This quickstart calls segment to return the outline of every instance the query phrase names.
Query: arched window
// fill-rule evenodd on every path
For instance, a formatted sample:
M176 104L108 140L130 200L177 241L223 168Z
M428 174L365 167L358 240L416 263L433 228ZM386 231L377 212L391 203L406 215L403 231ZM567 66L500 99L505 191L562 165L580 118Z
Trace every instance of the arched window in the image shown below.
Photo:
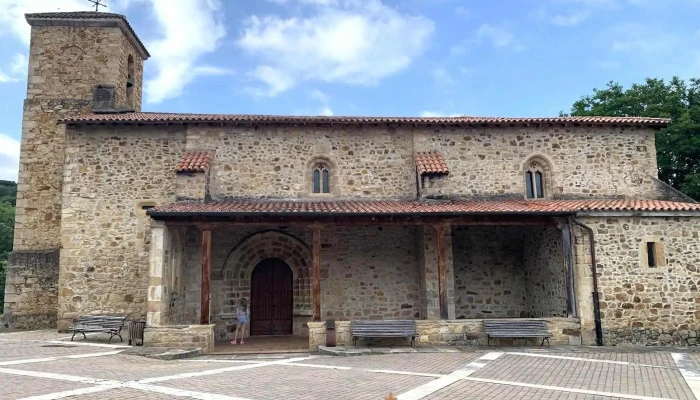
M525 193L527 199L542 199L549 198L551 195L550 191L552 190L551 173L551 168L549 162L541 156L536 156L529 159L524 165Z
M134 75L134 60L132 55L129 55L127 62L127 72L126 95L126 101L128 106L133 107L133 97Z
M321 163L316 163L313 168L312 180L313 194L329 194L331 185L330 178L330 169L327 164Z

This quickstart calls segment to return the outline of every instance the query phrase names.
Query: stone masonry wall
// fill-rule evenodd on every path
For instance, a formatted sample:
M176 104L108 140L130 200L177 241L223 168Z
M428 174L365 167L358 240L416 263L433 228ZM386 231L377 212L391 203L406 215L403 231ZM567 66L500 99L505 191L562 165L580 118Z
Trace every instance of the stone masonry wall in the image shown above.
M68 132L65 175L63 188L62 243L59 280L59 329L65 328L77 316L90 312L105 312L139 318L146 314L146 293L148 282L150 220L139 206L144 202L159 204L175 201L175 167L184 150L184 130L176 127L152 127L135 134L131 127L116 127L109 129L75 129Z
M12 329L37 329L54 327L56 323L56 313L59 254L58 250L49 250L47 251L32 251L12 252L8 258L7 275L5 290L5 300L6 321Z
M598 217L579 218L594 230L601 297L600 304L605 345L626 344L667 345L675 344L686 345L697 345L700 334L700 292L698 288L700 280L700 218L682 217ZM646 268L642 263L641 250L647 241L662 243L666 266L657 268Z
M411 319L420 317L420 288L417 238L418 232L417 228L412 226L393 226L391 227L338 227L327 233L322 232L321 272L322 276L321 289L321 310L323 318L333 318L337 320L364 319Z
M525 192L523 164L532 156L541 155L552 164L552 180L550 193L557 197L594 197L599 198L619 196L655 198L655 183L647 174L657 176L654 131L650 129L601 127L534 127L417 128L413 131L416 151L438 150L442 153L450 170L450 174L441 190L452 194L482 196L505 195L524 197Z
M523 263L525 272L526 292L528 307L528 317L566 317L567 313L566 276L566 269L563 252L563 239L561 230L553 226L527 227L523 232Z
M522 227L474 226L460 226L453 229L453 252L454 262L456 319L526 317L527 304L525 276L522 260Z
M112 84L125 87L126 82L120 82L120 74L124 73L121 58L126 58L125 54L133 50L119 28L45 26L32 28L27 91L24 107L18 186L17 211L14 246L16 250L30 250L56 248L60 246L61 188L63 174L65 135L64 126L56 123L57 119L89 112L93 86L99 84Z
M332 191L336 196L349 197L414 197L416 192L415 168L413 158L412 138L409 132L386 127L360 127L262 126L253 127L234 126L226 128L188 127L188 148L215 149L216 154L211 173L211 189L213 198L237 197L309 197L312 165L314 160L327 160L332 166Z

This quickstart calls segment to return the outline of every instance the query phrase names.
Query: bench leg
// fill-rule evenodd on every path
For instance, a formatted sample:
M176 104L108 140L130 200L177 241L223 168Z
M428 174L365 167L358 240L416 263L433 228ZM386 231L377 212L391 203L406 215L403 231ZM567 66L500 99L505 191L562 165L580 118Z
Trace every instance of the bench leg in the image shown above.
M414 347L415 339L415 337L412 337L411 340L411 347Z
M357 344L357 337L353 337L353 344L356 348Z
M74 332L74 333L71 338L71 341L73 341L74 337L78 332Z
M490 346L490 338L491 340L490 336L487 336L487 346Z

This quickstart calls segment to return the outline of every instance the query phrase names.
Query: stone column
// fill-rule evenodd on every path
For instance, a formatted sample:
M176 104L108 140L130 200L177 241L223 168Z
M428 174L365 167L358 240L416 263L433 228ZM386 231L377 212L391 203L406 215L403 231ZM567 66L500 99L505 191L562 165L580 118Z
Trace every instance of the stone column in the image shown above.
M153 221L151 225L150 261L149 272L149 284L147 296L148 305L147 322L147 326L156 326L161 325L161 314L166 303L162 300L163 292L163 278L166 265L166 256L165 252L168 233L164 221Z
M437 241L437 231L430 226L424 225L421 240L422 244L420 255L421 257L420 264L421 292L421 317L424 319L441 319L440 309L439 288L438 248ZM447 313L447 319L455 319L454 288L454 278L451 228L447 227L443 232L444 248L444 258L446 273Z
M593 291L593 277L591 265L590 244L585 231L579 227L574 227L574 270L575 294L577 314L581 324L581 339L583 345L596 345L595 330L595 324L592 293Z

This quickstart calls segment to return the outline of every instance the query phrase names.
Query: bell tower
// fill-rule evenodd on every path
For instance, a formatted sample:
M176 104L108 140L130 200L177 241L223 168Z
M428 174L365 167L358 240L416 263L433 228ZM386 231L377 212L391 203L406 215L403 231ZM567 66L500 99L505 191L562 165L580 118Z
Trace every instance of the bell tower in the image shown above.
M62 183L64 179L65 127L57 121L79 114L141 111L143 63L150 55L123 15L98 12L52 12L25 15L31 29L27 90L24 104L13 253L9 255L5 300L5 308L10 317L8 323L15 328L32 328L56 326L58 279L58 264L61 241Z

